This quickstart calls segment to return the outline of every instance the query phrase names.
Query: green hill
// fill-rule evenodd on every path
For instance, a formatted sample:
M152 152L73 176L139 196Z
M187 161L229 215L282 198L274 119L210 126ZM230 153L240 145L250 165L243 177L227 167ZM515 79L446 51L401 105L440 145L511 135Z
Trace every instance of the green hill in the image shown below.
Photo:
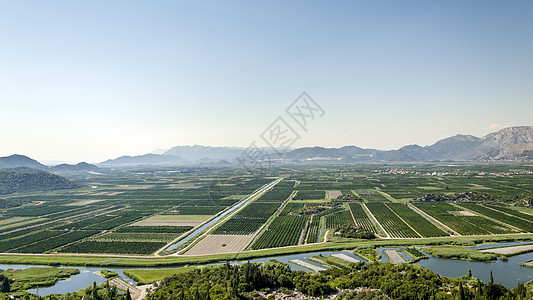
M31 192L46 191L62 189L68 189L76 187L76 185L67 179L57 175L42 171L26 168L16 168L14 169L4 169L0 170L0 195L22 192Z

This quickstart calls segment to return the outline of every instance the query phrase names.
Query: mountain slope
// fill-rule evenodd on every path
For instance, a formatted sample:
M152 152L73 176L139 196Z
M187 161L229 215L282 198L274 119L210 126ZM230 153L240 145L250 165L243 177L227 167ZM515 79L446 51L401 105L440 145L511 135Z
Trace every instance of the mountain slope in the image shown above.
M166 155L178 156L190 161L196 161L201 160L206 158L214 160L231 160L236 158L240 156L245 149L246 148L234 147L215 147L195 145L193 146L177 146L170 149L163 154Z
M0 169L11 168L25 167L35 169L41 170L45 170L49 168L48 167L42 164L37 161L26 156L22 155L15 154L10 156L4 157L0 157Z
M506 128L481 138L470 135L458 135L441 140L432 145L423 147L416 145L408 145L396 150L384 151L372 149L364 149L353 146L347 146L340 148L309 147L296 149L287 153L284 158L303 161L316 159L349 162L396 162L419 161L436 161L451 160L455 161L488 160L529 161L533 147L533 126L519 126Z
M51 167L49 169L53 172L85 172L89 171L96 172L100 169L97 166L83 162L82 162L75 165L66 164L62 164Z
M25 166L21 168L7 169L0 170L0 195L21 192L33 192L75 188L77 186L67 179L58 175L52 174L44 171L26 168Z
M147 165L172 165L185 163L188 161L178 156L168 155L148 154L138 156L123 156L115 159L111 159L103 162L98 165L105 166L124 166Z

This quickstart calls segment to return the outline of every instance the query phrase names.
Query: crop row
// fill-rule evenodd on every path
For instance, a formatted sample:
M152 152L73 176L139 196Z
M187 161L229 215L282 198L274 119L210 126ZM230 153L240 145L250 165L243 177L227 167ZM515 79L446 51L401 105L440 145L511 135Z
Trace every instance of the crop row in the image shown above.
M350 208L354 217L356 225L361 228L365 230L371 231L377 233L377 231L374 225L359 203L350 203Z
M84 242L69 245L60 250L60 252L67 253L100 253L105 254L109 253L114 254L150 254L154 252L162 247L167 244L164 242L120 242L116 241L110 242L88 241L82 241Z
M320 234L320 230L321 218L316 216L313 216L310 222L306 243L314 243L319 242Z
M63 232L44 230L46 231L37 231L26 235L11 239L3 240L0 241L0 252L6 252L9 250L24 246L32 243L36 242L55 236L62 234Z
M73 231L57 236L53 237L16 249L11 252L24 253L42 253L59 247L82 239L98 233L98 231Z
M218 213L224 209L226 207L222 206L180 206L178 207L177 207L171 211L166 213L167 214L189 215L214 215Z
M358 189L356 191L358 195L368 202L371 203L378 202L376 203L385 202L391 202L377 191L378 190L372 189Z
M286 200L291 194L292 193L292 189L280 189L276 187L270 191L266 192L265 194L261 196L262 197L256 201L258 202L282 202Z
M310 190L298 190L298 192L294 198L294 199L299 200L306 200L321 199L325 199L325 191L321 190L322 191Z
M344 210L325 216L326 223L325 227L327 228L325 229L335 229L340 227L344 225L354 225L354 222L352 216L350 212L346 210Z
M488 207L493 208L502 212L513 215L514 216L533 222L533 215L527 214L528 213L523 213L514 209L497 205L485 205Z
M396 213L400 217L420 234L424 237L430 237L447 236L448 234L438 228L433 224L429 221L403 204L399 203L387 203L386 205Z
M176 238L178 234L166 233L110 233L90 240L99 241L129 241L150 242L169 242Z
M116 230L115 232L120 233L173 233L178 234L186 232L193 228L192 226L126 226L128 227L123 227Z
M510 215L505 214L499 211L494 210L480 205L475 203L461 203L460 206L466 208L494 219L505 223L519 228L525 231L533 232L533 223Z
M279 247L298 244L300 236L308 220L308 216L297 216L288 215L277 217L256 241L252 244L252 249L259 249Z
M383 203L368 203L366 205L371 212L378 221L383 227L386 232L392 237L401 238L415 238L420 236L415 232L404 222L396 215Z
M449 212L459 211L459 209L447 203L441 202L436 203L416 203L415 206L449 227L453 230L462 235L485 235L490 234L490 232L477 225L477 222L483 222L482 217L472 216L458 216Z
M282 203L270 202L254 202L244 208L230 219L213 231L213 234L226 234L247 235L253 233L259 229L277 209Z

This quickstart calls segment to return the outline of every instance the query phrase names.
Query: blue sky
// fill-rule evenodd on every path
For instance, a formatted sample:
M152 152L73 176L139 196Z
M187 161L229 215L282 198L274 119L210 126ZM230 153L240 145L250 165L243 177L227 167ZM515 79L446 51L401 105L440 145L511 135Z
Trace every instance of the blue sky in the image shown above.
M533 1L290 1L117 1L0 1L0 155L25 154L40 160L90 161L97 162L122 155L140 155L157 148L168 148L177 145L249 146L305 90L325 109L325 116L312 122L295 146L320 146L334 147L348 145L391 150L406 144L429 145L442 138L460 133L481 136L506 126L532 125L533 95Z

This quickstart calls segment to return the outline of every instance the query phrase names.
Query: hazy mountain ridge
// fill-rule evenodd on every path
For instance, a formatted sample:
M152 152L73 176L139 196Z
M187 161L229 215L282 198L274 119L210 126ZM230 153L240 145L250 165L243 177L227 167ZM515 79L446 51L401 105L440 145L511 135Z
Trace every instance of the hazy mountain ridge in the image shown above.
M408 145L396 150L388 150L366 149L355 146L346 146L338 148L327 148L318 146L297 148L286 152L280 157L272 148L261 148L262 151L268 153L271 159L293 162L320 161L344 162L348 163L438 161L533 161L533 126L519 126L517 127L508 127L480 138L470 135L457 135L440 140L430 146ZM239 147L216 147L193 145L195 146L177 146L170 149L163 154L156 154L152 153L136 156L123 156L105 161L97 165L105 167L115 167L149 165L213 164L239 164L237 158L241 157L247 148ZM74 165L63 164L52 167L48 167L28 157L21 155L12 155L7 157L0 157L0 169L24 167L55 172L84 171L97 171L98 167L85 163Z
M408 145L396 150L383 151L372 149L362 149L358 147L351 148L347 147L335 148L310 147L297 149L288 153L285 157L301 160L315 160L319 158L327 157L332 160L340 160L348 162L383 162L406 161L470 161L474 160L491 161L529 161L531 156L529 151L533 150L533 126L508 127L494 133L489 134L481 138L470 135L458 135L441 140L430 146Z
M150 154L152 153L138 156L122 156L118 158L114 159L106 160L98 165L105 166L124 166L147 165L161 165L180 164L187 163L187 160L183 159L182 157L170 155Z
M94 165L83 162L79 163L75 165L67 164L62 164L50 167L43 164L33 159L23 155L16 154L4 157L0 157L0 170L9 169L23 168L27 168L37 170L47 171L54 172L75 172L94 171L98 171L98 167Z
M4 157L0 157L0 169L17 168L22 167L33 168L31 169L45 170L49 168L35 160L23 155L16 154Z

